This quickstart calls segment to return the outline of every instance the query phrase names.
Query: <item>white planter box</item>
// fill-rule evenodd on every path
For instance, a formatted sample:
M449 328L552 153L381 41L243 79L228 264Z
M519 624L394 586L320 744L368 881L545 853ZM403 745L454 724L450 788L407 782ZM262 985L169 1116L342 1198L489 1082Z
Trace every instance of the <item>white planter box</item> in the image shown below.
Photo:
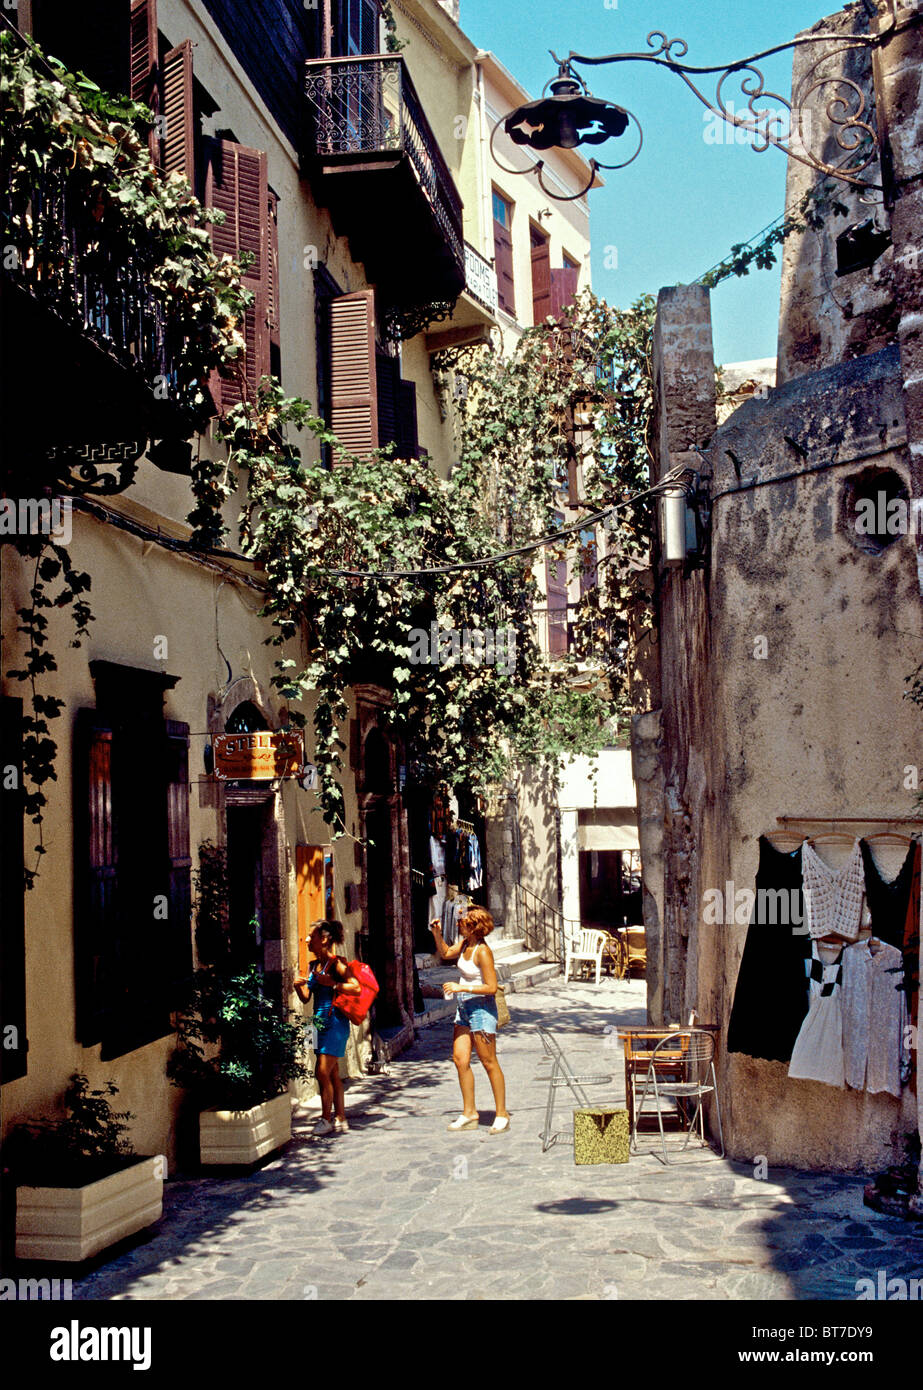
M202 1164L223 1165L248 1165L253 1164L291 1139L291 1098L287 1093L245 1111L231 1111L212 1108L201 1113L199 1119L200 1145L200 1160Z
M165 1161L161 1156L140 1159L117 1172L82 1187L64 1188L19 1186L16 1195L16 1258L37 1259L79 1262L157 1221L162 1214Z

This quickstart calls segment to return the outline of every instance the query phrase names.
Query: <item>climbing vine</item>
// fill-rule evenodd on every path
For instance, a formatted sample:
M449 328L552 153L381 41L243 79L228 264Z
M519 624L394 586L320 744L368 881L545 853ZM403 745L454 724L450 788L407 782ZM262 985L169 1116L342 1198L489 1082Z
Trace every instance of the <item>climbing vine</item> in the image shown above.
M50 255L45 224L34 216L36 189L42 188L47 202L87 209L93 242L85 251L107 248L117 260L136 250L144 260L147 287L163 305L174 348L171 393L201 428L213 408L206 384L212 369L239 374L245 345L239 324L252 296L244 289L241 265L213 253L208 227L225 216L202 209L180 174L163 175L151 161L146 133L154 118L145 106L102 92L94 82L44 55L34 41L6 31L0 35L0 178L4 192L3 268L15 274L41 264L44 293L54 290L57 313L78 316L65 240ZM32 888L44 848L42 833L46 783L55 779L56 742L50 730L64 703L40 690L41 679L58 669L49 644L48 609L71 609L76 646L88 632L90 577L71 566L66 548L49 537L16 534L4 541L34 565L28 603L18 610L19 630L27 642L24 666L6 673L29 687L29 711L24 715L23 774L26 810L38 830L36 869L26 869L25 886Z
M359 681L374 681L392 692L387 718L406 743L409 762L420 777L484 787L498 784L516 758L557 760L565 753L594 753L611 739L611 722L624 700L628 633L622 605L631 579L631 560L645 551L647 517L642 505L618 514L604 561L592 560L603 582L588 594L574 625L580 656L549 664L537 643L535 610L542 598L533 567L545 552L519 548L537 536L556 533L576 408L587 422L582 502L590 515L648 485L652 299L621 312L586 294L557 329L544 325L525 334L508 358L488 348L466 350L438 363L437 370L467 383L458 414L458 466L445 481L422 461L397 459L386 449L361 459L346 454L307 401L284 395L277 381L265 378L256 401L245 399L222 420L218 435L229 445L227 464L203 461L193 472L195 542L214 547L226 539L221 507L242 486L236 541L265 574L272 643L282 647L305 637L306 657L279 656L274 684L291 706L293 723L305 724L304 706L312 707L314 750L325 817L338 832L345 830L340 772L348 688ZM298 434L334 450L333 470L303 460ZM560 552L578 559L586 538L561 533ZM472 563L506 551L514 551L486 566Z

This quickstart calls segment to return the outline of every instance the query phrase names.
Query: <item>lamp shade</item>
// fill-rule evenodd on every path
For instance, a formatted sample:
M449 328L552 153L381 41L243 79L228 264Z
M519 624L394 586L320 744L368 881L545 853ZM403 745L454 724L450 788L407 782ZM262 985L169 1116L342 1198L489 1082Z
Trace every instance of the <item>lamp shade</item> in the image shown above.
M536 150L546 150L554 147L572 149L581 144L600 144L610 138L621 136L629 124L629 115L625 109L585 93L573 78L561 77L551 83L552 95L519 107L506 118L503 128L516 145L527 145Z

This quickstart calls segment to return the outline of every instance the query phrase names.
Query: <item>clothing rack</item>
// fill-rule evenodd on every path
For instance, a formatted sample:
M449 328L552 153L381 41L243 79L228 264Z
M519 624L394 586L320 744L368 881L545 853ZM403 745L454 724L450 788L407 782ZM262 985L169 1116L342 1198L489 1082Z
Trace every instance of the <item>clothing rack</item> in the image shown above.
M475 828L472 822L461 818L456 818L456 824L457 828L466 831L471 834L475 834Z

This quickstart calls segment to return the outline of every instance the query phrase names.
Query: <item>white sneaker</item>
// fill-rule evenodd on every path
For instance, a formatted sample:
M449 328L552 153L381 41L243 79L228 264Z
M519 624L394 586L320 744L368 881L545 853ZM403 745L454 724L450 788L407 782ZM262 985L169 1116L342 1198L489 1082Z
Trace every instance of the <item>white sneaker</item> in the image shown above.
M314 1127L313 1134L314 1137L322 1137L333 1133L335 1128L334 1124L322 1117Z
M348 1121L345 1119L335 1118L333 1124L334 1132L339 1133L347 1132L350 1127Z

